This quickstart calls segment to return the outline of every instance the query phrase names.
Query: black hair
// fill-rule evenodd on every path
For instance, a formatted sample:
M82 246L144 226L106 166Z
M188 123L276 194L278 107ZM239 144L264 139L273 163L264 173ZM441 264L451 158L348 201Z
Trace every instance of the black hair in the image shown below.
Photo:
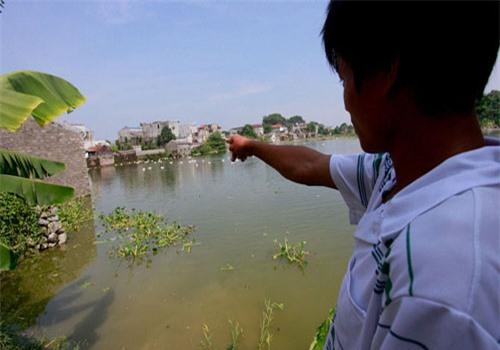
M325 53L330 64L338 73L338 58L341 57L353 71L357 92L362 88L362 81L373 73L387 71L395 61L399 59L399 68L395 87L408 86L413 93L417 105L425 112L432 115L457 112L472 112L476 99L481 97L496 59L499 46L499 1L450 2L424 1L420 2L394 1L386 2L366 1L331 1L327 10L327 15L322 31Z

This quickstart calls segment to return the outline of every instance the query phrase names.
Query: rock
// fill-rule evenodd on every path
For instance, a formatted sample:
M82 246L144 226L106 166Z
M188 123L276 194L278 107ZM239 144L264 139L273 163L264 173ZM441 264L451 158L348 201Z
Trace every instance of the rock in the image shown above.
M49 218L48 217L48 213L46 212L42 212L40 216L40 218L45 219Z
M47 242L47 237L43 236L40 241L41 245L42 244Z
M56 246L58 244L55 242L51 243L49 243L48 246L50 248L52 248Z
M53 232L49 234L48 238L48 242L50 243L54 243L58 241L58 235L54 232Z
M49 221L43 218L40 218L38 222L39 225L42 226L48 226L49 222Z
M40 250L44 250L48 248L48 244L46 243L42 243L40 246Z
M60 226L62 227L60 228L56 231L57 234L61 234L65 233L65 231L64 227Z
M40 244L37 244L35 247L36 250L40 250L41 246Z
M51 206L53 207L50 207L48 211L49 213L49 215L56 215L57 213L57 209L58 211L57 207Z
M59 235L58 238L59 245L65 244L67 240L67 234L65 233L63 233Z
M48 228L49 232L57 232L60 228L61 230L62 226L60 222L54 221L55 222L51 222L48 224Z
M58 215L52 215L54 216L50 216L48 219L48 221L52 222L59 221L59 219Z
M27 240L27 244L29 247L33 247L37 244L36 243L30 236Z

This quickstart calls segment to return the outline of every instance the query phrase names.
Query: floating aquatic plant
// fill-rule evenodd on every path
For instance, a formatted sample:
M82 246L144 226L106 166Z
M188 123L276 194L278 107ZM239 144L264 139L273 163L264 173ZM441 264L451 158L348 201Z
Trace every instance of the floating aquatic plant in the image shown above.
M184 251L190 252L195 240L188 240L186 237L194 231L194 226L183 226L176 223L168 224L163 216L148 212L118 207L111 213L106 215L102 214L99 216L102 221L107 232L116 232L118 235L116 239L117 244L110 249L110 255L130 259L149 257L153 254L157 253L160 249L172 246L182 242Z
M305 256L310 254L304 248L306 241L302 241L298 243L294 244L288 242L286 237L283 242L284 243L277 241L279 240L274 240L274 244L275 244L277 248L277 252L273 255L273 259L285 258L291 263L297 263L302 269L307 263Z

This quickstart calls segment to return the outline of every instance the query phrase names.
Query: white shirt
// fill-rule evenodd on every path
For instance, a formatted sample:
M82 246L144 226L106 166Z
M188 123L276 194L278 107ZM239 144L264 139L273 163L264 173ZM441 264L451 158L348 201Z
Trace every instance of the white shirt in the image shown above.
M334 321L323 349L500 349L500 146L486 146L479 149L462 153L448 159L403 189L387 202L382 204L382 194L394 186L396 178L391 159L387 154L381 155L363 154L351 156L333 155L330 162L331 175L349 208L351 223L358 225L354 234L355 245L337 302Z

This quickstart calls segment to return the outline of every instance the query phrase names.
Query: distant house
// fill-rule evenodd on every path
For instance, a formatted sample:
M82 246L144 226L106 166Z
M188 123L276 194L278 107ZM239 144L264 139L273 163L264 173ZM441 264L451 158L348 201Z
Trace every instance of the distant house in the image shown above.
M118 133L119 137L119 141L122 143L127 143L133 145L140 145L144 138L142 128L138 127L125 127L121 129L120 129Z
M144 139L149 141L154 140L159 136L160 136L161 132L164 127L169 127L172 132L177 139L179 137L179 133L180 121L155 121L148 123L140 123Z
M167 152L168 153L174 158L179 158L187 156L189 156L191 152L192 146L192 144L187 142L184 138L179 140L172 140L168 143L166 144L165 148Z
M109 166L114 164L114 155L112 151L110 146L105 144L98 144L91 147L86 150L88 155L87 160L87 166L90 168L94 167L98 167Z
M234 127L236 128L231 128L229 131L229 135L233 135L241 133L241 132L243 129L243 127Z
M287 128L285 127L281 124L274 124L270 127L272 128L272 132L277 132L282 133L287 132Z
M261 136L264 135L264 129L262 124L253 124L252 127L257 136Z

